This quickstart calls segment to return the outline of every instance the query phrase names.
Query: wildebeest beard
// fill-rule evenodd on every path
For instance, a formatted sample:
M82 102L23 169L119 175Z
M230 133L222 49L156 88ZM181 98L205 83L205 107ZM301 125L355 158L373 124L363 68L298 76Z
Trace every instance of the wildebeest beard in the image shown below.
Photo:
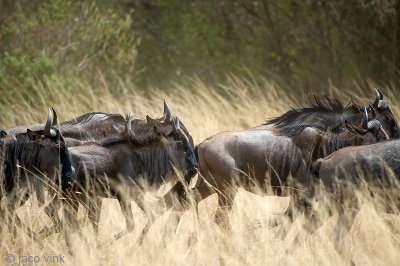
M1 163L2 193L8 194L16 185L25 185L30 184L32 188L36 191L39 197L42 192L47 177L44 177L42 173L48 169L41 169L41 160L39 154L44 147L41 145L30 140L22 138L17 140L0 140L1 150ZM62 169L61 174L61 181L63 189L71 183L72 175L72 170L68 150L65 146L59 149L59 160ZM54 180L47 180L47 184L53 183L58 184L58 179ZM29 176L33 176L28 181ZM58 167L54 165L50 167Z

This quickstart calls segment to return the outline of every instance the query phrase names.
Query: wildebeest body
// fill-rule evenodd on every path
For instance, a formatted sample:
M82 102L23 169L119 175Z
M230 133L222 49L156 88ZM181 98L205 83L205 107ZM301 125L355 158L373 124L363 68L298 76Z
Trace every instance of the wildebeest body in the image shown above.
M385 142L362 146L356 147L347 147L335 152L328 156L315 162L313 166L319 178L325 186L329 189L334 181L334 178L356 182L361 177L367 177L372 174L374 178L382 177L385 173L386 169L390 169L399 180L400 178L400 140L390 140Z

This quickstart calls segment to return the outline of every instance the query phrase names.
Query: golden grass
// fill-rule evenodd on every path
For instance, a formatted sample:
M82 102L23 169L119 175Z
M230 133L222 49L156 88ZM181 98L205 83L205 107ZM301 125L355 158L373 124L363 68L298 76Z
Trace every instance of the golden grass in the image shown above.
M70 255L62 234L55 234L38 244L18 229L14 235L4 226L1 233L0 262L4 265L7 254L14 254L17 262L20 256L39 256L43 265L45 256L62 254L66 265L275 265L328 265L348 264L351 260L357 265L396 265L400 260L400 235L398 231L400 220L398 214L386 214L377 210L371 198L365 195L361 210L357 215L355 222L344 242L343 253L338 254L330 238L337 215L330 216L323 210L319 210L324 223L314 233L308 233L301 225L307 222L303 215L298 215L292 223L281 215L287 208L289 198L268 196L261 192L256 194L239 189L231 212L227 214L230 224L230 229L217 225L213 219L217 206L217 194L212 195L198 204L198 217L192 208L184 212L162 209L152 225L142 244L138 245L136 239L147 221L143 212L135 204L133 208L136 225L135 231L113 242L111 237L125 228L124 218L116 200L104 199L98 235L84 218L81 224L81 231L87 240L80 238L77 233L70 231L74 255ZM86 112L97 111L121 113L125 108L143 119L147 113L153 117L162 115L162 99L167 99L173 113L179 117L191 133L196 143L213 134L227 130L238 130L258 125L266 120L300 104L303 100L288 94L266 81L259 83L232 77L227 85L211 89L195 78L187 88L177 84L173 90L166 92L156 89L143 93L121 82L121 87L126 89L126 94L119 98L110 93L105 81L95 90L77 81L69 88L59 87L55 84L45 84L36 88L43 97L35 102L33 109L30 100L17 95L14 100L18 105L3 107L2 123L4 127L25 124L44 122L48 105L55 107L61 120L67 120ZM23 221L37 232L45 225L50 225L50 220L32 199L16 211ZM332 92L345 100L351 98L358 102L366 104L373 100L373 90L361 92L358 88L349 94L331 87ZM400 110L393 93L384 91L391 106L397 114ZM275 227L262 224L268 219L277 220L279 225ZM81 207L80 217L86 216Z

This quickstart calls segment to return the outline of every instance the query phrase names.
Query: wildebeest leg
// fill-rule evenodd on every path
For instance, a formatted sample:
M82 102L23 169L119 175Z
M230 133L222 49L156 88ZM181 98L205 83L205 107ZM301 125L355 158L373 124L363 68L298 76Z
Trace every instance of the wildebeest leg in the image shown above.
M52 224L51 228L50 228L46 226L41 230L39 234L40 234L42 238L46 238L55 233L59 232L61 229L61 221L59 217L58 212L61 208L62 206L61 201L56 195L52 200L44 209L45 212L51 220L53 224Z
M126 229L115 236L115 240L119 239L124 236L124 235L133 231L135 226L135 223L133 218L133 214L131 208L131 203L130 199L125 198L121 193L117 193L117 196L116 196L118 200L125 218L126 224Z
M6 215L6 221L8 225L10 232L16 233L16 229L15 225L22 229L26 234L36 241L39 241L39 238L35 232L30 229L27 225L21 221L16 212L16 209L24 204L29 198L29 193L22 191L23 196L21 197L18 196L16 190L14 190L3 200L1 208Z
M342 207L339 211L339 215L338 220L333 230L331 239L334 243L336 249L340 254L344 251L343 247L344 241L346 235L349 231L354 221L356 214L355 212L351 211L350 212L345 214L343 209Z
M101 211L102 203L102 198L96 197L96 196L91 200L89 200L88 205L88 217L91 223L96 234L98 233L98 229Z

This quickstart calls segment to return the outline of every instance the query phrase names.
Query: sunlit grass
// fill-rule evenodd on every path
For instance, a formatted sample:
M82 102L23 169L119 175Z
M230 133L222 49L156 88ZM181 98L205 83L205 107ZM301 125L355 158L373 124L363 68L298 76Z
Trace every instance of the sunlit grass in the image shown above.
M289 198L268 196L260 188L256 194L239 189L231 213L225 213L230 226L219 226L214 221L217 204L216 193L198 204L198 218L193 207L185 211L161 208L149 232L141 245L137 245L137 239L146 222L146 216L135 204L133 208L136 225L135 231L116 241L112 241L112 236L126 228L122 212L116 200L104 199L101 215L99 232L96 236L88 221L82 219L80 229L86 239L83 239L75 232L67 231L71 238L74 255L70 255L62 234L55 234L40 243L36 243L18 229L14 236L5 225L1 234L0 260L4 262L7 254L22 256L64 255L66 264L91 265L103 264L120 265L257 265L283 264L298 265L344 264L349 263L349 257L357 265L394 265L400 260L400 234L398 230L400 223L399 214L384 214L377 205L385 204L363 192L359 195L362 207L350 232L344 242L343 253L339 254L330 238L337 216L329 214L325 209L318 209L323 224L312 234L301 226L308 221L300 214L291 222L282 214L287 208ZM111 95L106 80L101 80L101 86L92 88L78 79L67 85L63 82L40 84L36 89L41 96L32 100L17 93L9 103L18 103L3 107L3 115L0 119L3 128L23 124L43 123L47 115L47 106L54 106L61 120L67 120L86 112L99 111L122 114L125 108L140 118L148 115L155 117L162 115L163 99L167 100L173 113L177 115L192 135L196 144L207 137L222 131L243 129L259 125L267 120L303 103L300 96L286 93L267 81L259 82L231 77L229 83L213 88L209 87L196 78L190 81L187 86L177 85L167 92L157 88L144 92L136 89L131 85L121 81L120 87L127 92L120 96ZM18 215L38 233L45 225L50 225L50 220L33 199L17 210ZM351 92L330 87L331 93L340 97L344 102L350 99L366 105L374 100L373 84L370 91L364 93L355 87ZM395 94L382 88L388 103L397 115L400 111ZM267 220L276 220L278 225L273 227ZM85 218L85 211L81 208L79 214L81 218Z

